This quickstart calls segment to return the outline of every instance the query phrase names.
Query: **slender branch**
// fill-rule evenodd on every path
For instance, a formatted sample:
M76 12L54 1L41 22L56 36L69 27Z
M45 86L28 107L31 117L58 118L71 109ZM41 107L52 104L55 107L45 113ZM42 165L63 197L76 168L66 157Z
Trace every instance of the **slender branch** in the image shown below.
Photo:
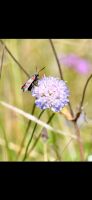
M49 41L51 45L53 52L57 62L60 74L61 79L63 80L63 75L61 67L59 61L55 48L51 39L49 39Z
M51 38L50 40L49 38L49 41L51 45L53 52L54 55L56 59L58 67L60 74L61 79L64 80L62 71L60 63L55 49L54 45ZM70 112L73 118L74 116L74 115L70 102L68 103L70 111Z
M88 79L84 87L82 98L80 104L80 110L82 107L84 102L85 94L87 87L89 82L92 77L92 74L91 74Z
M4 45L5 48L8 53L17 64L20 68L27 76L29 79L30 77L30 76L26 71L17 60L13 55L5 44L1 38L0 40L1 44Z
M84 87L82 97L80 103L79 109L77 114L76 115L76 116L73 121L77 121L80 116L83 105L86 91L87 87L89 82L92 77L92 73L87 80Z
M80 156L82 161L84 158L84 152L82 143L80 141L80 132L78 127L76 123L76 121L72 120L73 123L76 131L76 134L78 138L78 142L80 151ZM62 80L63 79L64 81L63 76L60 63L59 64L59 59L58 59L56 51L53 43L51 39L49 39L49 41L51 45L53 52L57 62L60 74ZM70 102L68 103L70 111L70 112L72 116L73 119L74 117L74 115ZM83 97L81 105L83 104L84 96L83 94ZM85 95L85 91L84 89L84 93Z
M5 46L3 44L3 50L1 60L0 73L0 79L1 77L2 69L3 65L4 55Z

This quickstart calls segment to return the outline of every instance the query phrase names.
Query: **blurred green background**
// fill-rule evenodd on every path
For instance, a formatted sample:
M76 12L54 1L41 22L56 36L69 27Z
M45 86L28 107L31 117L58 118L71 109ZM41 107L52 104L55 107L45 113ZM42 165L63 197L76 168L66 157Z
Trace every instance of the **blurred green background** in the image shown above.
M60 77L58 67L50 43L48 39L5 39L3 40L9 49L15 57L24 68L30 75L34 74L36 70L36 65L40 69L45 66L46 66L45 70L40 73L40 77L45 73L46 76L51 76ZM34 103L34 99L29 92L22 93L21 87L25 82L28 78L5 50L4 59L1 77L0 84L0 100L4 101L17 107L25 111L26 112L31 113ZM21 142L23 137L28 123L27 119L19 115L0 105L0 161L15 161L20 147ZM48 131L48 140L44 143L43 139L41 138L34 149L28 157L27 160L34 161L54 161L58 160L67 161L80 161L79 148L77 142L73 140L71 142L68 146L62 154L62 152L65 146L69 141L69 137L64 137L50 131ZM53 43L57 52L58 58L63 55L74 54L78 56L83 59L87 60L92 65L92 39L52 39ZM67 84L70 90L70 100L72 107L75 113L80 101L83 89L85 83L91 72L86 74L78 73L75 69L67 67L63 64L61 64L62 69L65 81L67 81ZM83 142L85 156L85 160L87 160L88 156L92 154L92 125L91 121L92 115L92 110L91 106L92 98L92 81L90 81L87 89L85 99L84 106L84 110L86 113L88 119L91 119L87 122L83 122L83 125L80 127L81 135ZM63 116L58 113L57 112L50 125L63 131L69 133L75 133L71 122L67 122ZM40 120L47 122L49 117L53 112L48 110L44 112ZM34 126L34 122L32 122L24 145L24 152L27 143L29 139ZM34 114L37 118L40 112L41 112L39 108L36 108ZM39 133L42 127L38 126L35 132L36 137ZM2 44L0 44L0 63L1 60L3 48ZM18 159L22 161L23 153L22 153ZM34 139L35 142L35 136Z

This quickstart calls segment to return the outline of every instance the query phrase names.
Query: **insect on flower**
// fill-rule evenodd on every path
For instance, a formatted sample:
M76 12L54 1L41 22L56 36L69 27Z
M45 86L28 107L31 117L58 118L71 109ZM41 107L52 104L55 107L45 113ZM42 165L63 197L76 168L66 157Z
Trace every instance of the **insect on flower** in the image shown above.
M59 112L68 104L69 100L69 98L68 98L70 94L69 90L66 84L66 82L58 78L49 76L50 77L43 76L45 77L43 77L39 80L38 81L38 82L37 86L33 87L31 93L33 94L31 95L35 97L35 102L36 106L43 110L48 109L50 109L55 112Z
M26 91L32 91L30 90L34 87L32 86L36 86L38 82L39 78L39 72L40 72L46 67L44 67L38 72L37 72L28 79L25 83L21 88L23 91L23 92ZM37 67L36 70L37 71Z

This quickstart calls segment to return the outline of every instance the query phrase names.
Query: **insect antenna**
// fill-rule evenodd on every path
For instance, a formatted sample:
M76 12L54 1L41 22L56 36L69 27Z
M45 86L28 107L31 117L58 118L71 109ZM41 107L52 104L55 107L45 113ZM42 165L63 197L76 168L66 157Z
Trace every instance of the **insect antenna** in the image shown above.
M42 71L45 67L41 68L43 69L40 69L38 73Z

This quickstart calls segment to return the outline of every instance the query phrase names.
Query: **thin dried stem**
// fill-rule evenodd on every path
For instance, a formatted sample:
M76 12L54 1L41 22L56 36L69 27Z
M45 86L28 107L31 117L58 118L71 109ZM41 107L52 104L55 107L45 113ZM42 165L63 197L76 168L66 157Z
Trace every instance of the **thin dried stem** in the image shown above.
M84 87L82 97L80 103L79 109L77 114L76 115L76 116L73 121L77 121L80 116L82 109L83 105L86 92L86 91L88 84L92 77L92 73L87 80Z
M4 45L5 48L8 53L16 63L20 68L27 76L29 79L30 77L30 76L27 72L21 65L13 55L6 45L5 44L1 38L0 41L3 46Z
M84 86L82 98L80 104L80 110L82 108L84 101L86 90L89 82L92 77L92 74L91 74L86 82L85 86Z
M51 45L53 52L57 62L60 74L61 79L63 80L63 75L61 67L59 61L55 48L51 39L49 39L49 41Z
M76 132L76 133L78 140L79 147L80 151L80 156L82 161L84 158L84 153L83 146L80 140L81 139L80 136L80 132L78 127L76 123L77 122L73 120L72 122L73 122ZM60 73L61 79L63 79L64 81L63 74L61 68L61 67L57 54L53 43L51 39L49 39L49 41L51 45L53 52L57 62L59 71ZM68 103L70 111L72 118L74 118L74 115L70 102ZM83 96L82 103L81 103L82 105L84 98L84 94ZM84 93L85 95L85 91L84 89Z
M0 79L1 77L2 69L3 65L4 55L5 46L3 44L3 50L1 60L0 73Z
M61 79L64 80L63 75L63 74L59 60L55 49L54 45L51 38L50 40L49 38L49 41L51 45L53 52L54 55L56 59L59 71ZM70 102L68 104L69 106L70 112L71 114L73 118L74 116L74 115Z

